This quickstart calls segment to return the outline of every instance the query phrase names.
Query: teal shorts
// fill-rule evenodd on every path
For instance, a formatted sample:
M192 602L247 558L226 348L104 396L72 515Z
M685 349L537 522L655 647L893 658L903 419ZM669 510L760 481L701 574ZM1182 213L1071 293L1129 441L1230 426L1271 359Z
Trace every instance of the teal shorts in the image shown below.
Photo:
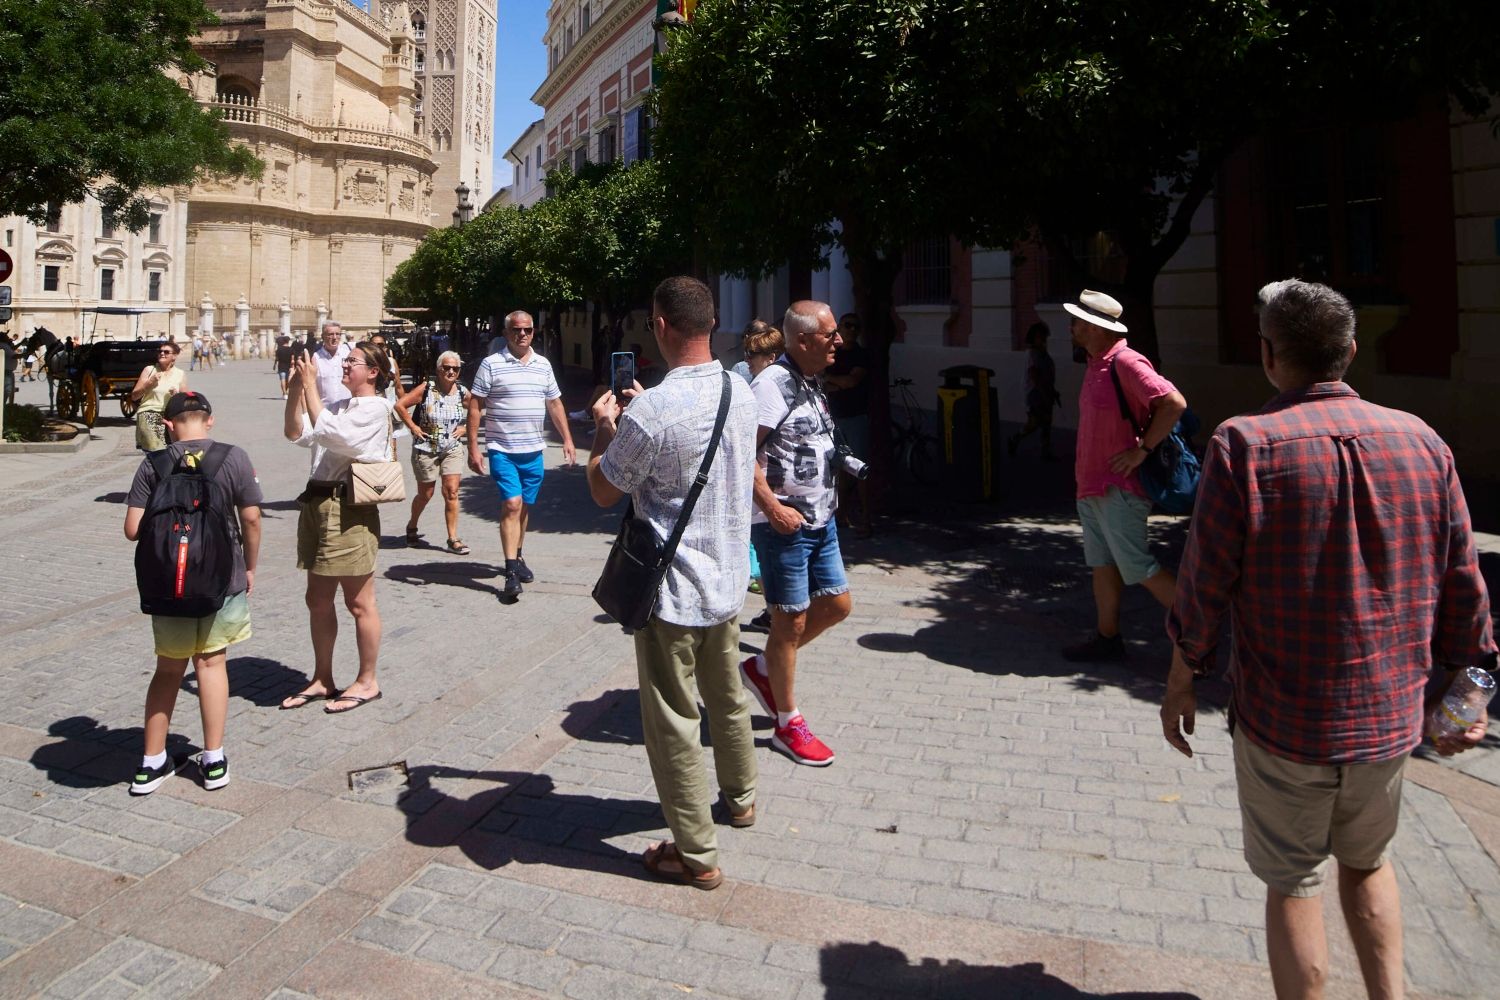
M1078 498L1077 507L1083 529L1086 564L1091 567L1116 566L1127 585L1139 583L1159 572L1161 568L1151 554L1149 547L1147 521L1152 503L1145 498L1125 491L1117 486L1109 486L1107 495Z
M251 629L248 597L246 591L228 597L223 606L214 614L197 618L170 617L154 615L152 621L156 655L172 659L189 659L199 654L214 653L250 637Z

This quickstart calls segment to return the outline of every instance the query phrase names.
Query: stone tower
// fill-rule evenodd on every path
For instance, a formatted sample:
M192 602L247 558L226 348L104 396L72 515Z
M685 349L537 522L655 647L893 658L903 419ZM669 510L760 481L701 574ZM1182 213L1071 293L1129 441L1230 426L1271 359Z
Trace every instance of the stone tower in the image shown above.
M390 10L404 5L410 19L416 58L413 66L416 83L416 129L430 141L439 170L434 180L433 221L438 226L447 225L456 203L455 187L461 182L469 186L473 206L481 205L491 192L493 175L493 133L495 61L497 21L496 0L371 0Z

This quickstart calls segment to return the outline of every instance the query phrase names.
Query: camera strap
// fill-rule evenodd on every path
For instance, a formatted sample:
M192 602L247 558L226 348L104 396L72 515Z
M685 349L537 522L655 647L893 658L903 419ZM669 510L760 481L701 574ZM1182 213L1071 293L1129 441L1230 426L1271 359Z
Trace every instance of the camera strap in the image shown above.
M815 383L809 385L810 380L784 355L772 363L785 369L791 376L795 385L794 396L787 411L767 435L761 446L762 450L777 435L787 420L801 402L803 390L807 389L823 431L833 440L836 450L847 446L836 423L830 424L829 419L830 412L827 397Z

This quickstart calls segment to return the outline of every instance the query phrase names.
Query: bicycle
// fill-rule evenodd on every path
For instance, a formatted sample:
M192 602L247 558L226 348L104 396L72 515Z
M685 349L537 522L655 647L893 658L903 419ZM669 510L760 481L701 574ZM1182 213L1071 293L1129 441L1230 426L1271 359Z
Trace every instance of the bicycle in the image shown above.
M922 413L912 389L913 380L904 378L896 378L892 384L901 412L893 415L891 427L892 431L893 457L896 469L901 470L919 485L933 485L938 475L936 436L926 430Z

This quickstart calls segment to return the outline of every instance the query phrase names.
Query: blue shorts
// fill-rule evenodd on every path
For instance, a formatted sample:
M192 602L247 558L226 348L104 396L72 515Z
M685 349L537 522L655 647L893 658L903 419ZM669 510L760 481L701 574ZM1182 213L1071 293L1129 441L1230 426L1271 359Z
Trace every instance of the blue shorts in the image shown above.
M752 542L759 556L763 591L767 604L781 611L795 614L806 610L814 598L843 594L849 591L839 546L836 521L831 518L826 526L814 529L803 526L790 535L781 535L767 523L752 524Z
M535 503L543 480L545 451L517 454L491 450L488 454L490 474L504 500L520 497L527 506Z

